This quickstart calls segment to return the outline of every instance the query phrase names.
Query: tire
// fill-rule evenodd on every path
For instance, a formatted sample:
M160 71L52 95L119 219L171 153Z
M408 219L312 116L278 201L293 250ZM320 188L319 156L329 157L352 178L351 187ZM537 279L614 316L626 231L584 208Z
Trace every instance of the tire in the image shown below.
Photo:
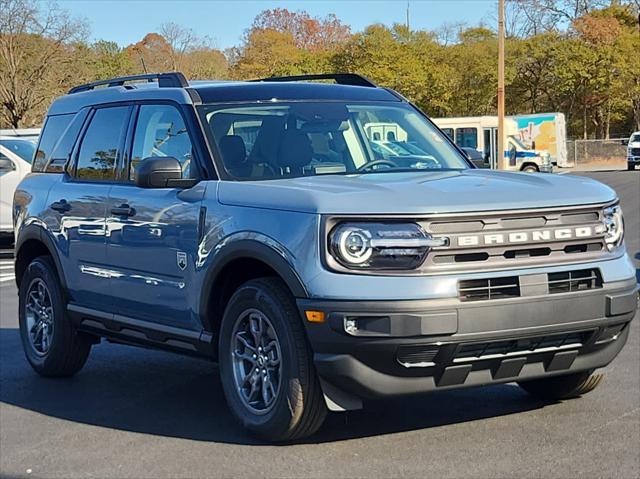
M279 278L261 278L249 281L238 288L227 304L223 318L219 341L219 367L224 393L232 413L243 426L259 437L274 442L286 442L306 437L316 432L322 424L327 412L323 394L313 363L313 355L307 340L294 300L285 284ZM262 330L264 334L257 336L254 331ZM279 355L279 366L273 364ZM254 385L260 390L254 394ZM258 352L261 343L265 348Z
M539 170L536 166L532 165L527 165L523 167L521 171L523 172L530 173L535 173L539 172Z
M88 357L92 344L90 338L82 333L77 332L66 314L66 304L55 267L50 257L42 256L35 259L28 265L19 287L19 319L20 335L27 360L33 369L39 374L46 377L66 377L74 375L82 368ZM42 320L43 316L34 313L34 304L40 304L45 311L46 320ZM34 340L30 335L29 330L41 332L39 337L36 332ZM47 292L40 297L41 284ZM49 338L45 342L44 337Z
M541 399L552 400L557 400L574 398L585 394L595 389L602 381L604 377L603 374L593 374L593 370L584 372L520 382L517 384L523 389L533 396Z

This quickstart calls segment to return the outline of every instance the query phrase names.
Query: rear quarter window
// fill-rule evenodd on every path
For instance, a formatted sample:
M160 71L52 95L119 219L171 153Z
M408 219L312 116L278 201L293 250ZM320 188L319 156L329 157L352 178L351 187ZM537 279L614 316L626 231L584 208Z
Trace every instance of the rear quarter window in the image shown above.
M54 148L73 119L75 114L60 115L50 116L47 118L41 133L40 139L33 163L32 171L37 172L43 172L50 158Z

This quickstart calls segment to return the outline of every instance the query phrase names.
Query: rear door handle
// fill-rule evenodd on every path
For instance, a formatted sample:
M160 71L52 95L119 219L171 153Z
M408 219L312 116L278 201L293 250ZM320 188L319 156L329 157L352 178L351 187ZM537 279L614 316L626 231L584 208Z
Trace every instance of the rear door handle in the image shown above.
M111 213L113 216L124 217L131 217L135 215L136 214L136 210L128 205L126 204L122 204L121 206L115 207L111 209Z
M50 205L50 208L61 213L63 213L67 212L71 209L71 205L64 199L58 200L60 201L55 202Z

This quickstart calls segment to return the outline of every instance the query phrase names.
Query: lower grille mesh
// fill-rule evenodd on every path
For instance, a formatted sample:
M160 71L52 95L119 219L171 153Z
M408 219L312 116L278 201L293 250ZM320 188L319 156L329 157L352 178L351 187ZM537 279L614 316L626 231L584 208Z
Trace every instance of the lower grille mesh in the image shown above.
M593 332L589 331L587 332L580 332L551 335L529 338L469 344L463 345L455 355L454 360L459 361L463 361L483 359L489 359L493 357L532 353L537 351L541 352L544 351L562 349L576 349L582 346Z
M413 366L423 366L432 364L439 350L438 346L422 345L410 345L406 346L400 346L397 353L397 358L400 363L408 367Z
M578 270L554 273L549 273L548 277L549 293L552 294L588 290L602 287L602 279L599 270L595 269L588 269L584 270Z
M464 280L459 282L459 297L461 301L476 301L511 298L520 296L520 288L519 279L516 275L509 277L505 277L470 280Z

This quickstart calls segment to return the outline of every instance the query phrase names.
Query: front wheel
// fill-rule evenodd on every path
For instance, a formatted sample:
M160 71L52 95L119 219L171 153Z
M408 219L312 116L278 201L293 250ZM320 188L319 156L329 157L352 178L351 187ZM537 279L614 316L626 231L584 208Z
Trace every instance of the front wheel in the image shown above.
M327 411L320 385L313 363L312 356L294 300L283 282L276 278L262 278L247 282L234 293L227 306L223 317L219 343L219 363L221 380L227 402L233 414L243 426L262 438L272 441L290 441L311 435L321 426Z
M534 165L527 165L522 168L522 172L531 173L536 173L539 171L537 167Z
M77 332L67 316L62 289L53 263L50 257L42 256L33 260L28 266L19 286L19 322L21 338L26 357L33 369L42 376L53 377L71 376L80 370L86 362L91 346L91 339L82 333Z
M593 374L593 370L584 372L520 382L517 384L530 394L540 399L553 400L569 399L577 397L587 393L593 390L603 381L603 374Z

